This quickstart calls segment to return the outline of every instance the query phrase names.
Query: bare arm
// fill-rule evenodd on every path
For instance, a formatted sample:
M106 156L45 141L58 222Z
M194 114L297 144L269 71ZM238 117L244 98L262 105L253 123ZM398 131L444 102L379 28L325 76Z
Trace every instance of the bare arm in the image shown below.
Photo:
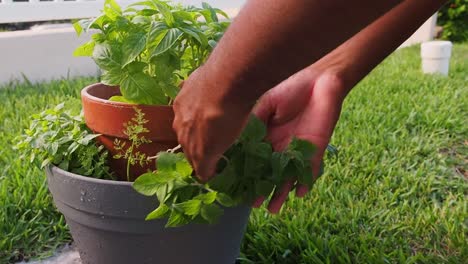
M182 90L174 104L175 116L174 127L185 152L201 179L206 180L213 175L215 165L219 158L239 135L252 108L258 98L266 91L299 70L309 65L321 57L400 2L395 0L381 1L362 0L358 1L332 0L323 1L313 0L290 1L286 0L251 0L235 20L207 62L186 81ZM441 1L407 0L403 2L421 11L416 11L417 19L411 19L408 24L398 22L401 28L395 28L389 38L395 38L389 43L396 43L403 40L404 32L411 33L434 11ZM366 61L369 65L361 65L358 72L347 71L350 81L354 77L356 82L361 78L392 50L394 46L381 43L386 38L375 41L374 45L384 45L383 49L372 51ZM335 56L337 64L354 63L350 60L345 60L340 56ZM414 14L407 11L406 16L410 17ZM363 42L370 36L361 36ZM374 59L372 52L378 53Z
M311 161L315 176L317 175L325 149L330 140L341 110L341 105L347 93L378 64L406 39L432 14L445 2L440 0L430 2L419 0L403 2L314 64L299 72L266 93L260 100L256 107L254 113L268 124L268 137L275 148L280 150L288 144L292 137L299 137L315 143L318 147L318 151ZM290 180L282 188L276 191L267 208L273 213L278 212L295 182ZM301 197L308 191L306 186L298 186L295 193ZM260 197L253 206L260 206L266 197Z
M206 92L230 102L235 102L237 106L244 105L248 108L253 106L254 102L266 91L293 74L314 62L329 52L400 2L400 0L387 0L383 1L367 0L350 1L346 0L299 0L295 1L267 0L250 0L246 5L232 24L204 67L206 83L218 83L216 87L207 87Z
M434 0L430 1L422 0L407 0L395 7L382 17L367 27L314 64L311 68L315 71L319 68L323 70L327 69L339 75L344 83L343 97L346 94L375 67L397 48L408 38L433 14L447 1L445 0Z

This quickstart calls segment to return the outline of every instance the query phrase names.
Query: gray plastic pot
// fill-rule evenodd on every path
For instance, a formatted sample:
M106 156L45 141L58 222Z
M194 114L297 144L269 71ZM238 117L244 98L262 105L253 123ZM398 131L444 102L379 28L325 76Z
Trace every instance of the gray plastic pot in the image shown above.
M60 169L54 166L48 166L46 170L49 187L57 207L64 215L80 254L83 263L102 264L141 264L145 263L196 264L233 264L239 254L241 242L251 210L245 206L227 209L217 224L211 225L192 224L176 228L164 228L166 220L147 221L143 220L147 214L156 208L158 203L155 197L146 197L133 190L131 183L96 179L77 175Z

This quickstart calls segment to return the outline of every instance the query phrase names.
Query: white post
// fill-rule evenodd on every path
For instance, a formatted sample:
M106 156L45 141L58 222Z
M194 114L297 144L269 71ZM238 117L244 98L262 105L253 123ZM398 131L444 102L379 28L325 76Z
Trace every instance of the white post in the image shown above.
M449 64L451 55L452 45L451 41L430 41L421 44L422 69L424 73L431 73L429 74L437 73L442 75L447 76L449 71Z

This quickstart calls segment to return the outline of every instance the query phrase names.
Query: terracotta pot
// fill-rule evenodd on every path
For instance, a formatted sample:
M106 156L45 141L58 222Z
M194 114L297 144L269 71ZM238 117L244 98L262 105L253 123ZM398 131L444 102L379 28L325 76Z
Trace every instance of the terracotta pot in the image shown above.
M125 125L136 115L135 106L145 114L145 119L149 121L144 125L150 132L142 134L152 143L141 145L137 150L149 156L154 156L159 152L178 146L176 135L172 128L172 124L174 117L172 106L136 105L119 102L109 101L110 96L120 95L119 88L108 86L99 83L88 86L81 91L81 95L85 121L87 126L94 132L102 135L96 139L106 147L112 156L119 152L114 147L114 140L118 139L126 142L126 146L132 144L124 133ZM121 159L114 159L110 156L110 164L111 168L116 174L119 180L127 181L127 160ZM156 165L153 161L143 167L139 165L135 165L130 168L130 179L133 180L138 176L150 170L154 170Z

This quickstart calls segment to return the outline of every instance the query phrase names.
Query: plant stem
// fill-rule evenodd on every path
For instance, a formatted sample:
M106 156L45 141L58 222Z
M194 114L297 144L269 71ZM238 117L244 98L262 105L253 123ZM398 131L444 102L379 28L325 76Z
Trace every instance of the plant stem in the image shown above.
M130 182L130 164L131 166L130 157L127 161L127 167L126 165L127 169L126 167L127 173L127 181Z

